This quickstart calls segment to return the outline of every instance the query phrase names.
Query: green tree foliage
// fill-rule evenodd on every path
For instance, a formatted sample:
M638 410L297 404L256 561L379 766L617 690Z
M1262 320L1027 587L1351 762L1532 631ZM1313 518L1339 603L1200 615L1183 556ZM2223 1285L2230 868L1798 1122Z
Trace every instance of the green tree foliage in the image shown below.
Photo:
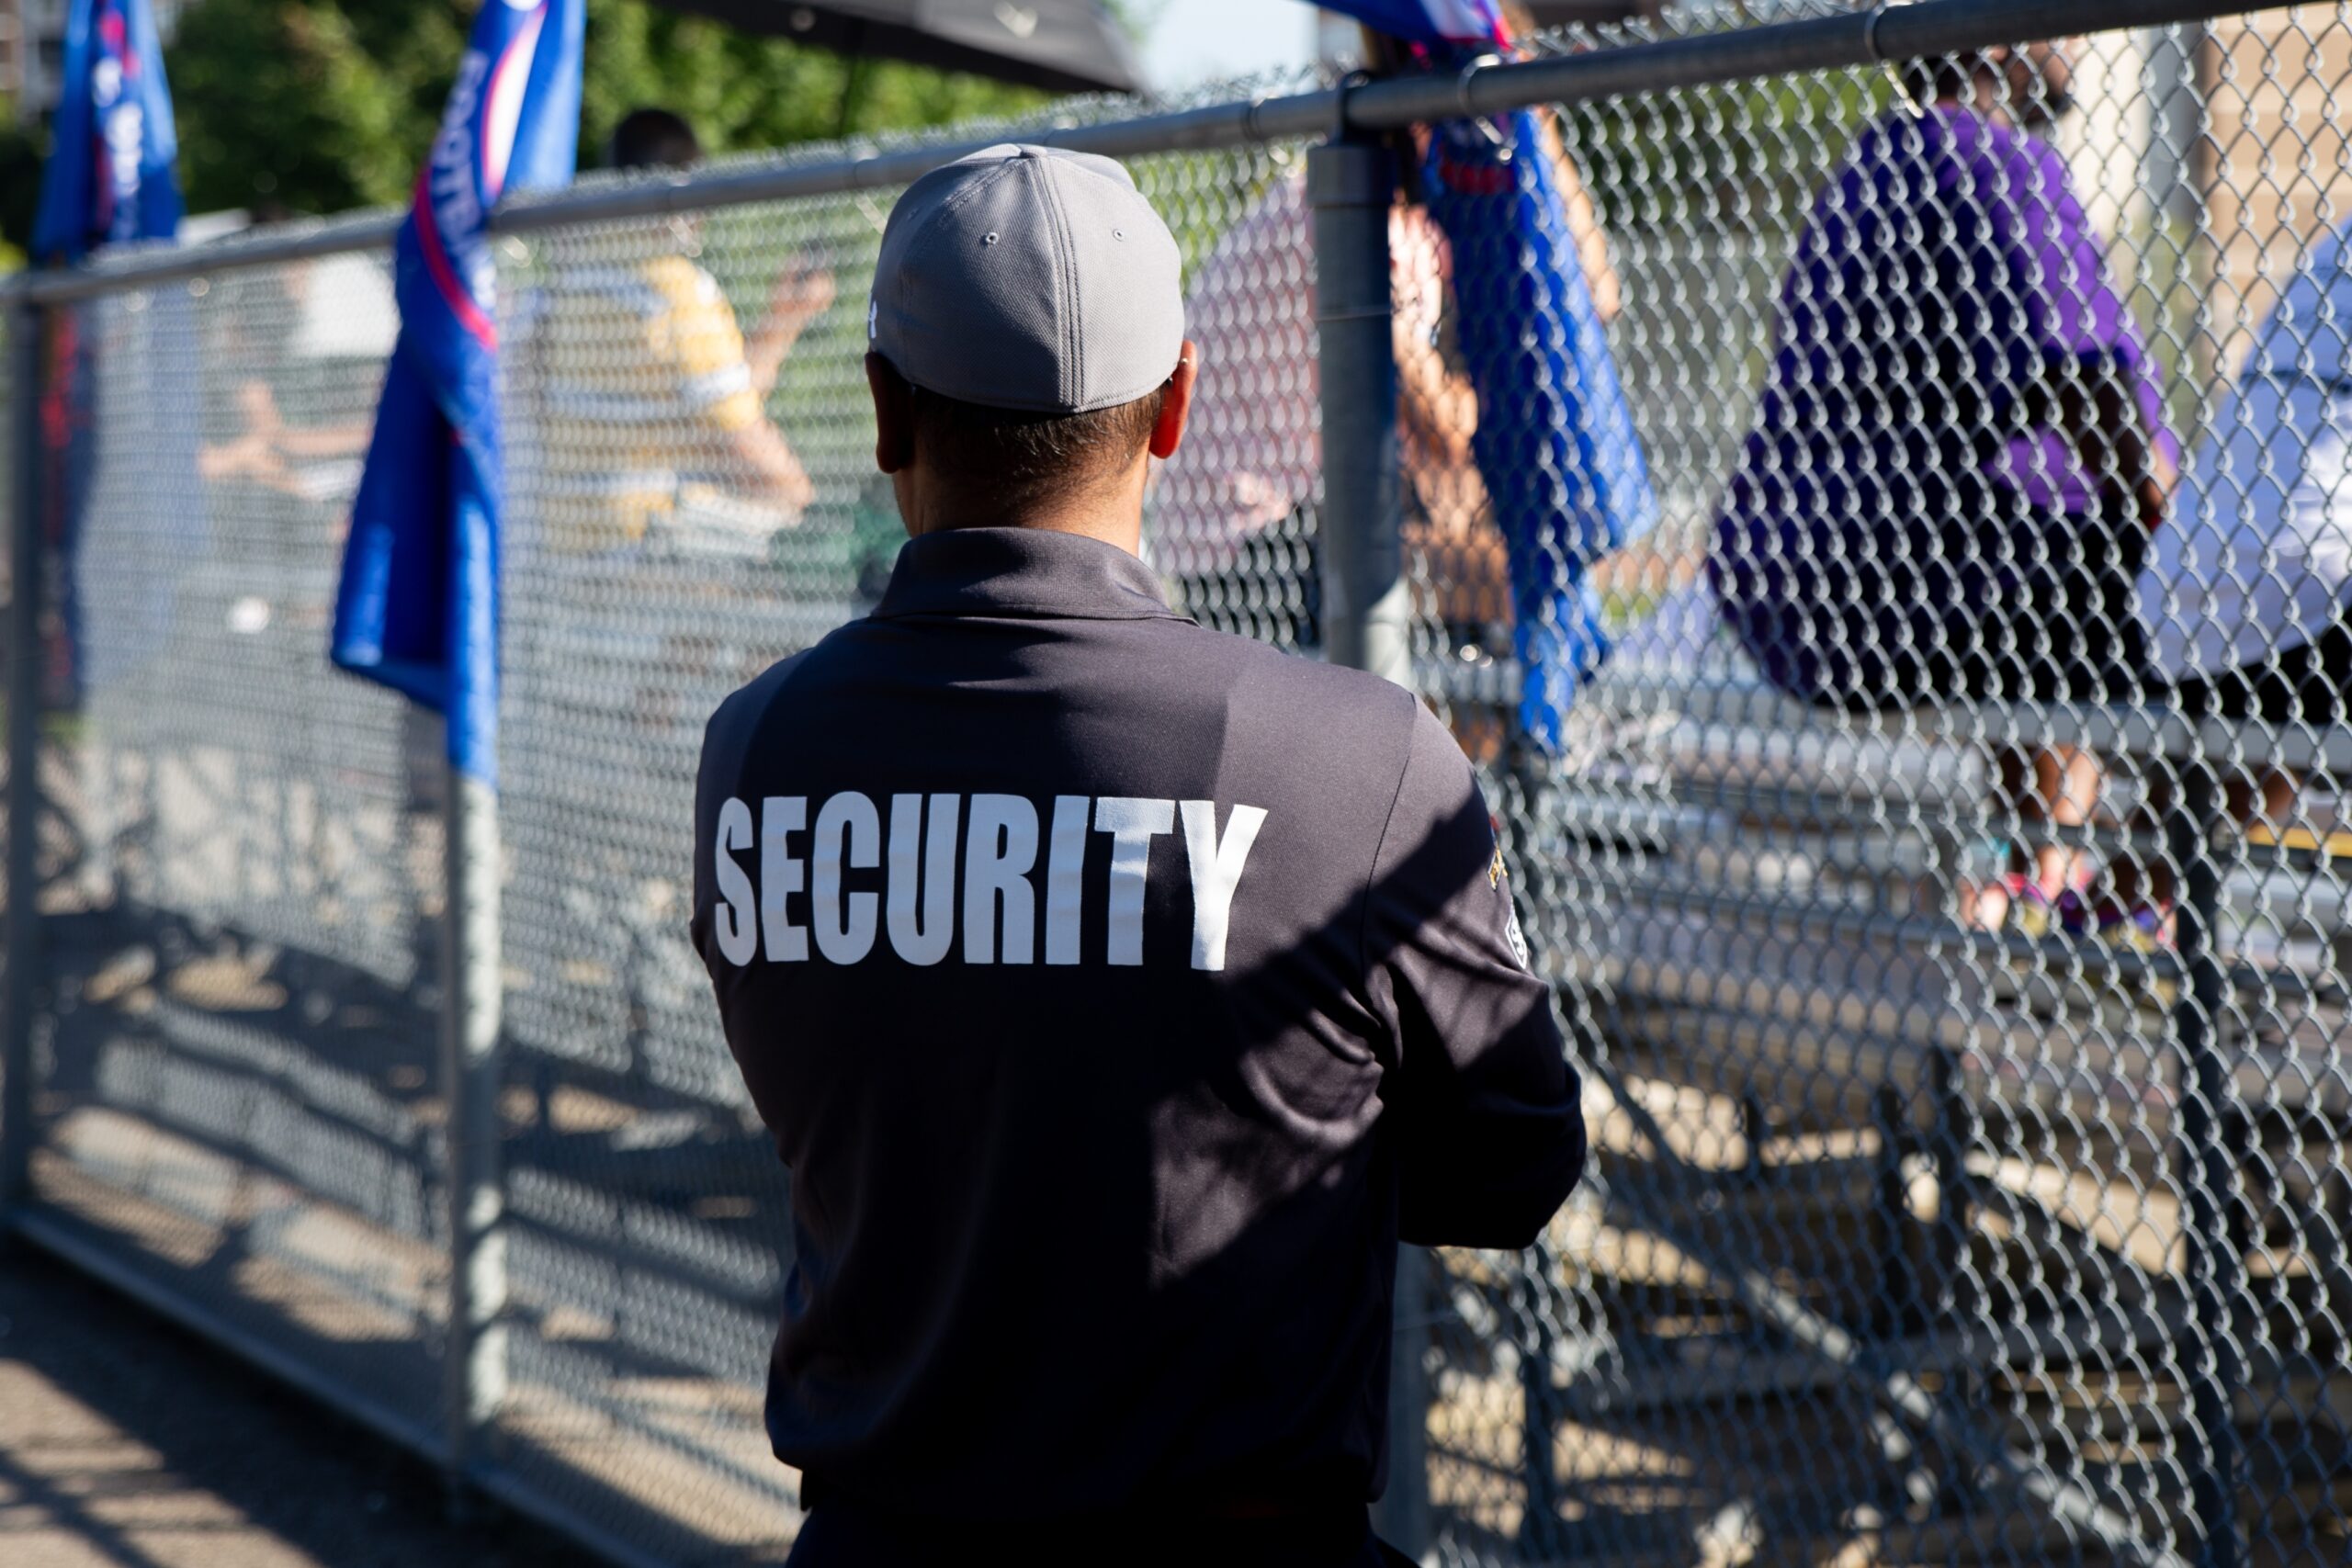
M745 35L716 23L677 15L637 0L591 0L583 97L583 160L596 161L612 126L632 107L656 103L684 115L714 152L758 150L850 134L943 125L978 116L1011 113L1046 102L1045 95L979 78L879 61L856 61L775 39Z
M293 210L322 212L401 200L426 147L464 37L465 8L441 0L203 0L185 14L166 59L181 144L181 178L190 211L281 204Z
M1610 225L1623 230L1700 226L1734 231L1801 219L1867 122L1890 109L1893 100L1883 77L1854 73L1764 80L1670 93L1631 95L1571 106L1566 117L1584 178Z
M473 7L472 0L201 0L184 14L167 60L182 142L181 175L191 211L258 206L319 213L404 201L451 82ZM832 136L932 125L1035 106L1042 96L987 81L883 62L859 62L661 9L643 0L590 0L582 112L582 164L594 165L613 125L633 107L660 104L687 116L714 152L766 148Z
M11 99L0 94L0 274L23 266L35 213L46 137L17 120Z

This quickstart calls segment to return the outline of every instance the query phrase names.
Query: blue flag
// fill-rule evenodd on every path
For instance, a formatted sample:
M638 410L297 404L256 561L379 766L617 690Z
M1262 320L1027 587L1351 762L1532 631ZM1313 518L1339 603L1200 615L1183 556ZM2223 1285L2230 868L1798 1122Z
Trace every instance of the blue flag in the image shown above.
M32 254L37 263L77 263L96 245L175 237L183 209L175 178L176 132L150 0L69 0L61 84L33 236Z
M1565 198L1534 115L1520 111L1491 119L1451 122L1434 128L1423 170L1429 209L1451 243L1461 347L1481 411L1473 446L1510 561L1517 659L1522 674L1520 732L1535 748L1556 754L1576 694L1611 651L1589 575L1591 563L1653 528L1658 511L1633 418L1580 263ZM1321 0L1411 45L1431 68L1453 70L1476 55L1508 46L1509 35L1494 0Z
M501 447L496 390L495 270L488 243L487 216L505 190L564 186L575 170L582 53L583 0L482 0L452 92L397 243L395 290L401 318L346 544L330 653L338 666L390 686L447 716L448 756L458 770L486 784L495 784L498 677Z
M1473 446L1510 558L1514 609L1514 650L1521 673L1520 731L1537 748L1556 755L1565 742L1565 720L1578 690L1605 661L1611 649L1589 573L1591 564L1650 531L1658 517L1645 456L1577 253L1566 204L1533 114L1520 111L1494 122L1453 122L1435 128L1425 168L1429 208L1453 245L1461 346L1481 410Z
M36 215L31 254L39 264L71 265L102 244L175 239L183 209L175 176L175 130L160 46L148 0L71 0L67 12L60 96ZM45 549L42 596L52 609L43 626L44 703L54 709L78 708L92 682L81 609L85 519L97 470L96 378L101 354L92 328L105 314L96 307L50 312L40 390L40 518ZM185 298L167 292L151 324L156 340L186 333ZM175 430L193 435L193 412Z

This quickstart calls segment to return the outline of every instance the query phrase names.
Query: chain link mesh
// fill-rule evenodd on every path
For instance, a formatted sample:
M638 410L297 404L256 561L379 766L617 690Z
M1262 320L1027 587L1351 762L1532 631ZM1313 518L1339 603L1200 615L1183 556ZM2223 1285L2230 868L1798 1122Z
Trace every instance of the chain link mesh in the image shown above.
M52 569L43 584L44 729L40 783L49 812L40 838L41 968L32 1179L44 1227L216 1325L301 1361L391 1424L428 1435L438 1427L438 1343L447 1289L435 1051L440 882L437 740L390 695L330 672L322 656L343 527L396 317L383 259L345 255L107 295L49 315L40 454Z
M1584 567L1616 644L1552 754L1533 757L1511 711L1522 682L1492 621L1456 607L1503 590L1473 549L1413 551L1420 681L1506 800L1527 928L1586 1047L1598 1168L1536 1248L1517 1257L1440 1252L1423 1274L1432 1544L1443 1562L2298 1562L2342 1551L2343 850L2334 830L2342 637L2341 266L2327 241L2348 209L2339 101L2352 43L2340 8L2312 8L1948 66L1942 80L1840 73L1580 105L1559 118L1564 153L1607 236L1611 276L1589 266L1660 506L1655 532ZM1432 525L1470 481L1408 450L1408 477ZM1496 553L1502 494L1470 507L1461 529ZM1468 376L1439 327L1432 375ZM2202 668L2165 667L2182 641L2214 656Z
M1482 394L1463 302L1510 294L1526 250L1455 243L1422 206L1393 221L1414 680L1487 773L1527 932L1586 1066L1595 1169L1536 1248L1407 1258L1387 1529L1417 1556L1446 1563L2325 1562L2346 1551L2346 864L2336 817L2352 637L2335 624L2352 575L2352 268L2327 239L2352 213L2345 126L2352 13L2314 6L1915 73L1835 72L1542 110L1569 241L1638 438L1656 519L1613 548L1568 530L1514 539L1576 478L1479 461L1515 410ZM341 530L392 320L381 255L249 267L51 313L85 349L89 502L51 605L37 1221L220 1325L271 1343L343 1396L437 1430L447 1244L435 1055L442 881L436 738L321 660ZM789 1258L786 1179L740 1089L684 935L689 795L703 719L726 691L874 603L900 536L871 456L863 308L889 190L535 231L501 241L507 423L503 1145L509 1378L489 1452L511 1491L623 1548L670 1560L765 1560L789 1544L797 1487L765 1452L759 1389ZM1302 145L1134 159L1182 245L1204 371L1193 435L1151 495L1147 546L1174 600L1204 623L1316 655L1323 646L1313 247ZM1610 640L1552 736L1529 731L1524 605L1587 605ZM1538 42L1561 52L1845 9L1709 6ZM1541 376L1571 327L1537 313L1512 362Z

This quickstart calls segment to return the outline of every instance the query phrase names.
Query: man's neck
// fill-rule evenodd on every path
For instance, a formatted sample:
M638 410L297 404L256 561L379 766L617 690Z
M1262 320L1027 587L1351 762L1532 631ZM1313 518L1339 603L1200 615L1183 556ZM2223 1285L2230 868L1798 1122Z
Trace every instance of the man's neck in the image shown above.
M1096 539L1136 556L1141 555L1140 518L1132 519L1123 527L1082 518L1054 516L1050 517L993 518L909 529L910 536L917 537L976 528L1015 528L1031 532L1062 534Z
M920 482L902 486L898 500L910 536L971 527L1009 527L1091 537L1140 557L1143 476L1140 470L1132 482L1101 486L1014 512L996 512L961 497L955 504L932 494Z

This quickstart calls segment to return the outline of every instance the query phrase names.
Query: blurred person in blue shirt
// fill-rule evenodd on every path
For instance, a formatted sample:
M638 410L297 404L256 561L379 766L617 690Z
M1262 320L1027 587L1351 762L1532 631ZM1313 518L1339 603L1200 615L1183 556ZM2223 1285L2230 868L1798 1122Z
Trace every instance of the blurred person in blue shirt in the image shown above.
M2154 675L2172 686L2177 707L2192 717L2219 717L2276 735L2296 728L2322 731L2352 715L2352 224L2321 237L2259 327L2237 381L2222 400L2190 466L2173 523L2160 532L2139 582L2138 602ZM2222 781L2224 810L2232 820L2280 842L2295 832L2301 791L2312 782L2279 767L2229 768ZM2108 918L2161 934L2176 892L2174 867L2160 860L2148 867L2144 901L2129 875L2118 876ZM2169 786L2159 779L2153 804L2166 804ZM2341 794L2342 779L2320 781Z

